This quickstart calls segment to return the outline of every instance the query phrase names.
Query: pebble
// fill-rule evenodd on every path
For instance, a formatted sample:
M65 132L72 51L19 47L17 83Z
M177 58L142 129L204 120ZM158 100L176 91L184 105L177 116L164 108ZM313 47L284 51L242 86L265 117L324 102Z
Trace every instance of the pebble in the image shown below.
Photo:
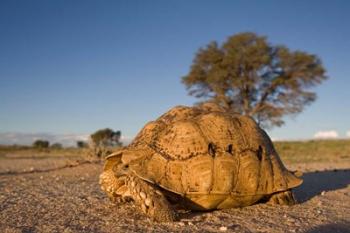
M218 229L221 231L227 231L228 228L226 226L222 226Z
M321 196L324 196L326 193L326 191L322 191L321 194Z
M185 226L185 223L183 222L179 222L178 225L183 226Z
M146 199L146 194L145 193L141 191L139 194L142 199Z
M150 198L146 198L145 202L146 206L151 206L152 204L152 200Z
M295 223L295 220L291 218L288 218L287 221L291 223Z
M73 231L68 227L66 228L65 228L63 232L66 233L72 233Z

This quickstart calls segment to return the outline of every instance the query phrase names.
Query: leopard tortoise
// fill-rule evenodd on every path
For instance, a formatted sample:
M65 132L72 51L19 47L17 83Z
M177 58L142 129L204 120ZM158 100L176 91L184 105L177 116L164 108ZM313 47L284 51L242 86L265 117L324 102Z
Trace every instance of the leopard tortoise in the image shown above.
M296 202L291 189L300 185L303 181L293 173L287 170L281 161L268 135L257 124L251 117L227 113L215 105L209 104L198 107L176 106L155 120L146 124L129 146L108 156L106 160L103 172L100 176L100 186L112 200L118 201L133 200L142 211L154 220L159 221L172 221L176 219L176 212L171 203L176 203L189 210L209 210L248 206L258 202L263 202L292 205Z

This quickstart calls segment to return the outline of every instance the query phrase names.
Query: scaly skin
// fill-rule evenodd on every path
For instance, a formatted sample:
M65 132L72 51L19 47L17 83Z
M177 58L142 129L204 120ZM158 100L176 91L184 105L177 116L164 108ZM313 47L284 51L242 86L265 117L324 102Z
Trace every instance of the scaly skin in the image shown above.
M118 203L124 202L132 199L139 208L147 215L152 219L159 222L170 222L176 220L176 214L173 209L171 205L168 201L164 195L158 188L151 184L147 182L142 180L136 176L132 174L126 174L117 178L112 170L104 171L100 176L100 181L101 189L106 192L111 201Z
M280 192L276 193L271 196L267 202L269 204L270 204L277 205L275 204L284 205L293 205L297 203L297 202L294 196L292 191L290 190L286 190L288 191Z
M130 196L126 189L125 182L125 177L121 177L117 178L112 170L108 170L103 172L100 176L100 178L99 182L102 190L107 193L108 196L112 202L114 202L118 203L128 201L129 198L130 200Z
M170 222L176 220L176 214L173 209L171 205L166 198L162 192L155 186L141 179L134 175L131 174L126 177L126 184L130 193L131 198L135 201L136 205L139 206L142 211L152 219L159 222Z

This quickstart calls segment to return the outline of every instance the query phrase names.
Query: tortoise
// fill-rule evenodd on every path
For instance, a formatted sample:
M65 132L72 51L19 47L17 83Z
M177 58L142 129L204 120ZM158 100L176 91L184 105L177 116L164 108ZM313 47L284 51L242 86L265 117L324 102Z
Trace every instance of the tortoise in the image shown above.
M197 107L176 106L155 120L146 124L129 146L108 156L105 163L100 179L101 189L105 191L111 200L120 202L133 200L140 209L153 220L160 221L173 221L178 218L173 204L177 204L186 209L203 211L246 206L262 202L291 205L297 203L291 190L303 182L296 174L286 169L279 157L269 137L251 117L226 112L216 105L208 104Z

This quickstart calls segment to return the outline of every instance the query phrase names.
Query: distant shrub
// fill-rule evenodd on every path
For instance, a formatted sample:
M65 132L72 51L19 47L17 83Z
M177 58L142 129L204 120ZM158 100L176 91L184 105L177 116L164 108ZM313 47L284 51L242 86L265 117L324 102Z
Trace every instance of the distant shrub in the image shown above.
M88 147L88 143L84 141L77 141L76 144L78 148L87 148Z
M90 148L86 151L86 155L90 158L96 158L100 159L104 158L110 154L113 153L113 149L109 147L101 146L95 146Z
M55 149L62 149L63 147L64 146L60 143L55 143L51 145L50 148Z
M121 147L122 146L122 142L120 141L121 137L121 131L114 131L110 128L106 128L104 129L97 130L97 131L90 135L90 139L88 144L88 148L89 148L87 152L88 157L93 158L103 158L107 156L117 149Z
M33 142L32 146L35 148L40 149L44 149L49 148L50 144L49 141L43 140L37 140Z

